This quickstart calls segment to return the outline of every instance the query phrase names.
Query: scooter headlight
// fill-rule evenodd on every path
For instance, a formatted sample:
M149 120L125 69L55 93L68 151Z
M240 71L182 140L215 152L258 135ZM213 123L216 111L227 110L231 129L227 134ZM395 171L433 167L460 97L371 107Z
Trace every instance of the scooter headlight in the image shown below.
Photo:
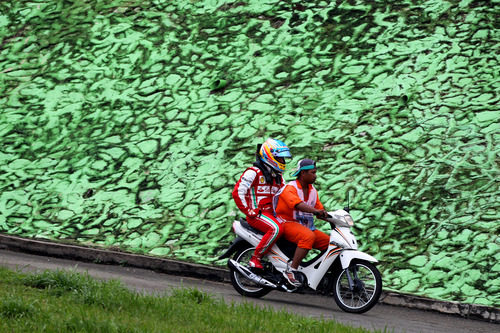
M347 216L344 216L346 223L350 226L348 227L352 227L354 224L354 222L351 216L349 215L345 215Z

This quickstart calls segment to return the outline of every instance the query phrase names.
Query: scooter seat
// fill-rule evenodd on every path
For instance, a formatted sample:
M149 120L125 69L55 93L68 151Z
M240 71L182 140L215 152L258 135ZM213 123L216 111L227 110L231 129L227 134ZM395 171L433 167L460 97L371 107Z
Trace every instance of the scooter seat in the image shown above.
M265 233L249 225L245 218L240 218L239 220L242 226L247 229L257 234L264 235Z

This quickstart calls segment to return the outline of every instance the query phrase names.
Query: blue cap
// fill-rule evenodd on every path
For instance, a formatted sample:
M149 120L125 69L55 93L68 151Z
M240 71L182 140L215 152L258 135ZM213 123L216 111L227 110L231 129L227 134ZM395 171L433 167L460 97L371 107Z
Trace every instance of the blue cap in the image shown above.
M303 159L299 161L296 169L292 176L296 177L300 172L300 171L305 170L315 169L316 167L316 163L314 160L308 159Z

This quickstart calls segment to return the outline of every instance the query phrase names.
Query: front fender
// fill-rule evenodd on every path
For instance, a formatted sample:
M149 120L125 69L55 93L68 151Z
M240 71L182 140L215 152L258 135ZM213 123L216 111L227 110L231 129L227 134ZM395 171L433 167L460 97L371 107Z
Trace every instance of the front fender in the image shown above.
M247 241L242 238L243 237L237 236L231 243L229 247L223 254L219 256L218 260L228 258L242 248L250 245Z
M372 256L363 252L356 250L344 250L340 255L340 259L342 266L343 269L346 269L350 264L353 259L358 259L376 263L379 261Z

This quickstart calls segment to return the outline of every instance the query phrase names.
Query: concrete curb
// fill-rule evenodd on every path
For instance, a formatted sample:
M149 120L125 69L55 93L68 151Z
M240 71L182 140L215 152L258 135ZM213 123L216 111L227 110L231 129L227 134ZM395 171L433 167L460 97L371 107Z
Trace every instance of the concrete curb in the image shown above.
M228 270L216 267L148 256L116 251L58 243L50 241L30 239L0 234L0 248L15 251L83 261L103 264L120 265L148 269L167 274L199 278L226 283L230 282ZM500 308L471 304L464 304L456 302L443 301L402 293L384 291L379 303L431 311L460 316L465 318L500 323Z

